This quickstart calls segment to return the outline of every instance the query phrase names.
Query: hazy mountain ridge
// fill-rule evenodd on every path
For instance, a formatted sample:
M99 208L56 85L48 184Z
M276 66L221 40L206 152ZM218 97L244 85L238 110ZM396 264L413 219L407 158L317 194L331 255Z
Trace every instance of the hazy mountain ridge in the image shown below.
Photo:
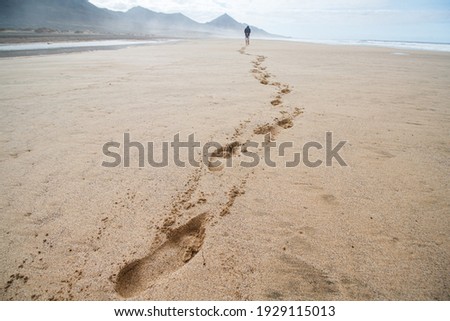
M206 25L216 29L218 32L223 31L239 31L241 34L245 28L246 28L247 24L237 22L237 21L227 14L225 13L217 18L205 24ZM270 34L263 30L254 26L249 26L251 27L253 36L268 37L281 37L279 36Z
M0 28L12 28L16 29L25 28L48 28L61 30L102 32L113 33L130 33L152 35L180 36L197 35L241 36L246 25L238 22L227 14L221 16L207 23L199 23L180 13L169 14L157 12L141 7L135 7L125 12L118 12L96 7L87 0L1 0L0 5ZM260 37L278 37L252 25L253 36Z

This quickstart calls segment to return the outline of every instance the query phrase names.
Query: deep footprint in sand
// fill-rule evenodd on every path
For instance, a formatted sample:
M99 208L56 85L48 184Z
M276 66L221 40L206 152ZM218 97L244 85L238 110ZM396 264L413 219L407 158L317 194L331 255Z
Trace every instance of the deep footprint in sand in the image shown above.
M271 101L272 106L278 106L282 104L282 102L279 98L275 98L277 99Z
M207 217L206 213L194 218L184 225L170 232L167 241L149 255L141 259L128 264L119 273L115 289L123 298L129 298L137 295L150 287L157 280L174 272L183 266L193 258L199 251L203 243L205 235L205 228Z
M276 122L278 126L284 129L288 129L293 127L294 125L292 118L284 118L280 120L276 119Z
M214 152L209 155L209 159L208 168L211 171L221 171L224 167L224 163L219 159L228 159L236 155L241 145L242 144L237 141L234 142L226 145L225 146L218 149Z

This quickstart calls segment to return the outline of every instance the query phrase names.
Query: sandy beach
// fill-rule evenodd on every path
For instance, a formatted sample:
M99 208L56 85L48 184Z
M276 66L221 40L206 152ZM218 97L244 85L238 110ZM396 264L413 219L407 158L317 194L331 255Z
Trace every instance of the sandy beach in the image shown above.
M245 49L241 40L194 40L116 50L0 59L0 175L2 179L0 202L0 300L450 300L450 143L450 53L355 46L342 46L255 40ZM132 150L130 167L106 167L101 164L112 160L102 152L105 143L118 142L123 146L125 132L133 142L155 142L155 160L162 159L161 143L172 142L177 133L183 141L192 133L201 144L213 141L229 146L209 159L237 161L229 168L213 168L208 165L177 167L170 156L169 166L157 168L147 164L140 168L136 147ZM266 133L273 133L273 143L293 142L294 147L283 155L272 155L277 167L262 163L248 169L235 163L245 158L241 147L247 140L262 142ZM324 150L311 149L311 160L324 160L320 167L308 167L302 162L291 169L281 164L310 141L325 146L327 131L333 134L333 145L346 141L339 154L348 166L342 166L335 160L326 167ZM194 156L202 159L201 149ZM262 156L261 146L254 151Z

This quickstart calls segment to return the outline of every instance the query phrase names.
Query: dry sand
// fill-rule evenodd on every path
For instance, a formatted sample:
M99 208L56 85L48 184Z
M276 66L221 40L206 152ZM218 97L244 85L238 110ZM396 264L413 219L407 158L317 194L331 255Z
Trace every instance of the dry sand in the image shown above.
M10 300L260 300L450 300L449 142L450 132L450 54L381 48L319 45L256 40L245 51L240 41L214 40L61 55L0 59L0 88L1 132L0 167L1 185L0 300ZM263 133L272 132L277 143L292 141L298 147L311 140L324 144L326 131L332 131L334 141L347 140L341 154L349 166L309 168L302 164L294 168L260 166L250 169L237 166L223 170L191 167L139 168L135 152L131 167L104 168L101 162L112 160L102 154L102 144L111 141L123 142L123 134L129 132L133 141L171 141L177 132L184 139L192 132L201 142L242 143L249 139L263 141ZM244 156L230 149L214 156L237 160ZM323 157L323 151L316 151L313 157Z

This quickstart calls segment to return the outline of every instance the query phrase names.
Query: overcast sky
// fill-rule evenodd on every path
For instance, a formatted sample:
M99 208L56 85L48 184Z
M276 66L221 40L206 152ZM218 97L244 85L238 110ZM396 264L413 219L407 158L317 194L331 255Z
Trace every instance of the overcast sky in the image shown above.
M358 40L363 39L450 42L450 0L243 0L114 0L89 0L97 6L119 11L125 11L135 6L141 6L155 11L169 13L180 12L199 22L207 22L226 12L239 21L260 27L269 32L304 39L333 40Z

